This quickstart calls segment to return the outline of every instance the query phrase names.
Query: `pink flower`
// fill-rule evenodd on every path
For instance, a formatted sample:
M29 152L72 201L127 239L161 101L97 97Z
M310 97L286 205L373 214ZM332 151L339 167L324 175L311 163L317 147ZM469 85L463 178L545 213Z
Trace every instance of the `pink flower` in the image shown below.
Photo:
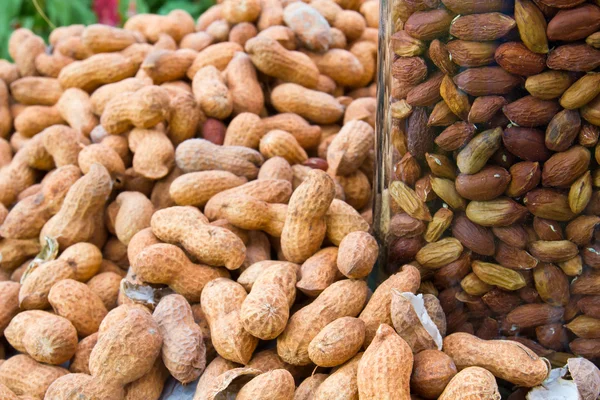
M94 0L94 10L98 18L98 23L114 26L118 25L120 23L120 19L118 11L118 4L119 0Z

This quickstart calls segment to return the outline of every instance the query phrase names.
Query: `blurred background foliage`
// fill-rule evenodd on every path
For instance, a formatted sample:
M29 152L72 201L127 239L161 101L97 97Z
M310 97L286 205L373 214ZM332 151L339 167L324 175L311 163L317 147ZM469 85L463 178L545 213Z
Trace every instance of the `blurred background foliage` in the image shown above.
M48 36L54 27L76 24L82 24L87 25L99 22L115 26L122 26L127 19L133 15L141 13L147 13L166 14L175 9L184 9L196 18L205 10L216 2L213 0L0 0L0 58L10 59L8 52L8 40L13 30L22 27L27 28L44 38L47 43Z

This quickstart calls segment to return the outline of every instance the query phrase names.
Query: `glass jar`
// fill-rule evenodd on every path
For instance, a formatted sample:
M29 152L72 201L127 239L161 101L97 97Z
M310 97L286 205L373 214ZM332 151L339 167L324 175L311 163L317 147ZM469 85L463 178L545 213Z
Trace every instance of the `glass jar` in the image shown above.
M504 338L520 342L560 367L573 354L597 361L600 357L600 235L596 228L600 222L600 148L597 144L600 131L600 11L598 0L381 0L377 135L378 141L374 229L380 241L379 282L408 263L418 267L423 279L418 292L438 296L447 318L447 333L468 332L484 339Z

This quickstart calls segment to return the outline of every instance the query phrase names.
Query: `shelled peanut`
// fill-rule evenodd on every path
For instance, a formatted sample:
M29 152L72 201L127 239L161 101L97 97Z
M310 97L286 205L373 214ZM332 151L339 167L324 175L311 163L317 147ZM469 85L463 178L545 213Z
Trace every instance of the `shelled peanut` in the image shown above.
M592 304L598 300L599 239L597 228L600 221L600 157L600 50L596 38L600 30L600 5L595 1L518 0L514 1L418 1L401 0L389 2L387 76L389 92L387 115L390 123L384 169L386 182L384 212L379 223L386 246L386 266L391 274L405 263L414 263L422 274L421 292L437 296L446 315L448 333L466 332L484 339L506 339L519 342L558 365L569 353L597 361L600 356L600 317Z

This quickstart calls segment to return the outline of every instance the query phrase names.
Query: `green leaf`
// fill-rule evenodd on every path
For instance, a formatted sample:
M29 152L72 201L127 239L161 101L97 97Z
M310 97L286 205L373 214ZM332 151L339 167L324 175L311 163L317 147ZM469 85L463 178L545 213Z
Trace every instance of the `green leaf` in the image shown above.
M23 4L23 0L5 0L3 5L1 6L2 12L0 12L0 58L10 59L8 52L8 41L13 29L13 23L19 15Z
M166 2L163 0L146 0L146 4L148 5L150 12L156 13L157 9Z
M4 27L9 27L10 22L18 16L22 6L23 0L5 0L2 6L2 13L0 13L0 24Z
M97 18L95 14L88 5L83 4L79 2L71 2L74 17L79 23L87 25L93 24L97 22Z
M129 18L128 13L130 2L130 0L120 0L118 3L118 13L120 17L121 23L123 23Z
M35 16L27 16L21 19L21 24L23 28L31 29L34 27L35 23Z
M131 2L135 4L135 12L136 14L149 13L151 12L151 9L148 0L131 0Z
M179 9L183 10L187 12L193 16L199 14L202 10L202 4L198 3L193 3L183 0L177 0L173 1L170 1L166 3L158 9L157 14L165 15L174 10Z

